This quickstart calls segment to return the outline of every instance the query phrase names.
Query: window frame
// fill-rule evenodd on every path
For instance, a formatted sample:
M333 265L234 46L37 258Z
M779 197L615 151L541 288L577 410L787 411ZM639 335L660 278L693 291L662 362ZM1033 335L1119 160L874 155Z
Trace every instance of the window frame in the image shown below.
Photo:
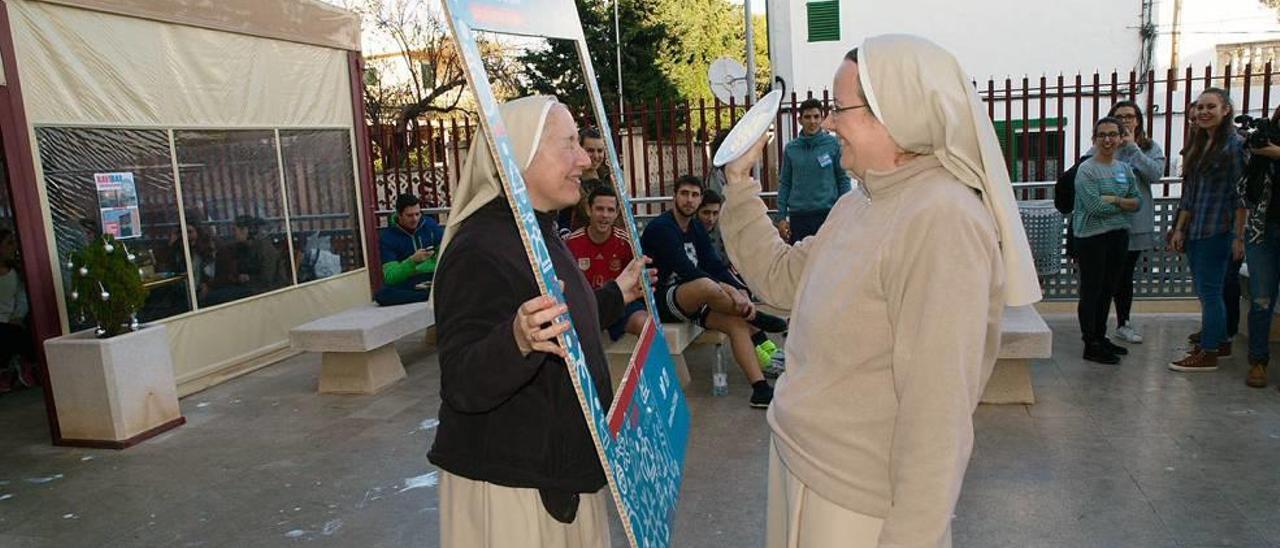
M39 123L31 125L35 177L41 196L43 227L50 246L50 265L54 273L52 277L64 334L70 332L70 314L62 271L56 247L49 191L36 134L43 129L124 130L156 130L165 132L169 148L170 167L174 181L180 231L187 276L186 282L190 307L188 311L153 320L149 323L165 323L275 295L285 292L354 275L362 275L369 268L367 235L364 224L365 213L360 176L360 160L355 127L343 125L263 126L259 125L229 126L202 126L161 124ZM176 150L176 131L239 131L243 130L272 131L276 156L276 176L280 191L281 208L285 215L285 232L291 268L291 282L281 287L227 302L202 307L198 302L192 268L190 244L187 237L186 201L182 191L181 173ZM292 227L288 219L290 205L284 175L280 131L342 131L346 133L352 170L350 187L356 225L353 230L362 266L331 276L298 283L296 262L293 251Z

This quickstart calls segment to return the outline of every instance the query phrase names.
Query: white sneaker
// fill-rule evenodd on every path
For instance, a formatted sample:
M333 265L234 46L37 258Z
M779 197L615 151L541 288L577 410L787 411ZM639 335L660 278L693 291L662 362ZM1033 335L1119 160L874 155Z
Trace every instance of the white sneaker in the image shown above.
M1128 325L1120 327L1115 331L1116 336L1123 341L1132 344L1140 344L1144 341L1142 335L1135 329Z

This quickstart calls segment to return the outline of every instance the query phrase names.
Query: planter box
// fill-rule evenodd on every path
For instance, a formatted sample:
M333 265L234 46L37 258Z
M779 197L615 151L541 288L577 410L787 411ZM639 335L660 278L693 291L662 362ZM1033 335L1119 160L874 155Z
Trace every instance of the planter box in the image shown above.
M164 325L155 325L135 332L106 339L94 338L92 329L47 340L45 344L51 389L54 399L60 433L58 444L123 449L186 422L180 413L170 351Z

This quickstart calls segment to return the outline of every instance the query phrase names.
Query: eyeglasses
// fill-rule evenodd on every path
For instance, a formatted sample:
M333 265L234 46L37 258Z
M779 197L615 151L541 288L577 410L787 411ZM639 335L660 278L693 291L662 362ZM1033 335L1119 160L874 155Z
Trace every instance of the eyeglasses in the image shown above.
M1115 132L1098 132L1095 136L1096 138L1101 139L1113 138L1117 138L1121 137L1121 133Z
M831 114L838 114L846 111L853 110L861 108L869 107L869 105L864 103L865 104L846 106L843 107L839 106L834 106L831 110Z

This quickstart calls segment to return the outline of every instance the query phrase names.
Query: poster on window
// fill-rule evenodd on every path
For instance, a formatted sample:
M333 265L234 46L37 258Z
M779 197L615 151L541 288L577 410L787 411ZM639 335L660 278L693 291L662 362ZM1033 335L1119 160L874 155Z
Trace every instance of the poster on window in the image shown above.
M96 173L94 177L99 204L102 233L111 235L117 239L137 238L141 236L141 224L139 215L138 198L133 174L128 171L118 173Z
M569 354L570 376L595 444L630 546L634 548L663 548L670 547L691 424L689 411L657 313L652 289L642 276L646 289L645 301L651 317L637 341L610 408L602 408L575 329L564 334L560 341ZM611 134L574 1L570 0L443 0L454 37L465 63L467 77L479 106L482 130L494 145L495 159L530 261L543 292L561 302L565 301L545 242L542 236L477 44L475 32L481 31L570 40L575 43L595 115L603 134ZM618 160L612 139L605 139L607 158L613 168L615 190L631 242L639 242L637 228Z

